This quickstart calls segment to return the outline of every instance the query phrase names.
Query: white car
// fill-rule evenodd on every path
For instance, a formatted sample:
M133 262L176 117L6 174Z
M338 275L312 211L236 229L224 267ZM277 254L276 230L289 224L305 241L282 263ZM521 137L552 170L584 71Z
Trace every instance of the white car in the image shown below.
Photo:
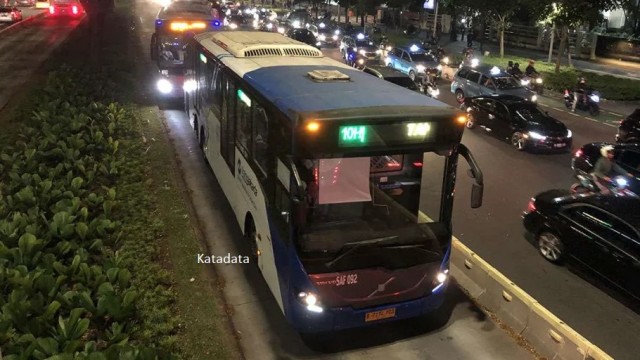
M23 18L21 10L16 7L0 7L0 22L8 23L12 23L17 22L22 20Z

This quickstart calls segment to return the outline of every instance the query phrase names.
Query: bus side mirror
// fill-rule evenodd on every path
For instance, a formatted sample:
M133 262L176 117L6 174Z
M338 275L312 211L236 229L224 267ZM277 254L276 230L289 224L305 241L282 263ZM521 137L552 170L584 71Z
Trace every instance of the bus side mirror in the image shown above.
M477 208L481 207L482 203L483 195L483 174L473 156L469 150L464 144L460 144L458 150L459 150L459 154L463 156L471 168L466 172L474 181L472 185L471 200L470 208Z

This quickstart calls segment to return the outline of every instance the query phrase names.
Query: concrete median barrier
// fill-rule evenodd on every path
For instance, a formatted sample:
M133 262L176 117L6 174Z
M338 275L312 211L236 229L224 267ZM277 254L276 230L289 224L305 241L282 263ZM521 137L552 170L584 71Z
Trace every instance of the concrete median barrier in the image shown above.
M502 324L507 326L515 333L522 336L540 355L550 359L577 360L612 360L613 358L591 343L555 316L534 299L454 237L451 259L451 274L457 283L483 311L495 316Z
M0 29L0 36L5 35L9 33L19 29L23 27L30 22L38 18L42 18L46 15L46 11L43 10L42 12L29 16L25 18L21 21L2 29Z

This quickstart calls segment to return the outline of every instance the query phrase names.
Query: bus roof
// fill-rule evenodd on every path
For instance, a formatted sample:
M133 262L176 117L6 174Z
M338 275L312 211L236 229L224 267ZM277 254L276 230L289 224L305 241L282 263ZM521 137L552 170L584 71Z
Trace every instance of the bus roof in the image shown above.
M334 60L310 53L312 48L317 54L317 49L278 34L263 32L215 32L196 35L196 39L201 43L224 64L236 73L282 111L294 120L305 113L329 112L335 110L376 107L383 113L396 116L400 107L423 107L426 115L436 110L441 114L449 111L453 114L454 108L424 95L401 87L352 68ZM264 54L269 52L266 48L293 47L308 51L310 56L248 56L251 52L246 50L239 52L240 48L249 48L253 46L260 47ZM336 71L350 77L346 80L317 81L311 78L308 73L315 70ZM242 57L235 57L232 53L237 54Z

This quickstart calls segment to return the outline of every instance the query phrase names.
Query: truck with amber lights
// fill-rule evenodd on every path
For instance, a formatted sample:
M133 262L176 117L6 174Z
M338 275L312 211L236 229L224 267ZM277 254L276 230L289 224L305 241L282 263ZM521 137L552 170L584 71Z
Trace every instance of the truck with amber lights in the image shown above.
M303 333L326 332L419 316L437 310L445 300L452 241L452 219L453 197L459 158L467 160L472 178L471 207L481 206L483 187L482 173L470 152L461 142L466 117L454 108L327 58L317 49L274 33L233 31L204 33L195 36L189 45L187 77L194 85L193 89L185 90L188 116L205 158L229 202L250 249L252 262L258 267L284 315L294 328Z
M163 97L179 97L183 96L184 76L184 60L185 48L188 38L198 33L220 29L222 25L217 11L209 2L187 1L173 1L160 10L155 21L155 32L151 35L150 48L151 59L157 62L159 75L156 81L156 88Z

